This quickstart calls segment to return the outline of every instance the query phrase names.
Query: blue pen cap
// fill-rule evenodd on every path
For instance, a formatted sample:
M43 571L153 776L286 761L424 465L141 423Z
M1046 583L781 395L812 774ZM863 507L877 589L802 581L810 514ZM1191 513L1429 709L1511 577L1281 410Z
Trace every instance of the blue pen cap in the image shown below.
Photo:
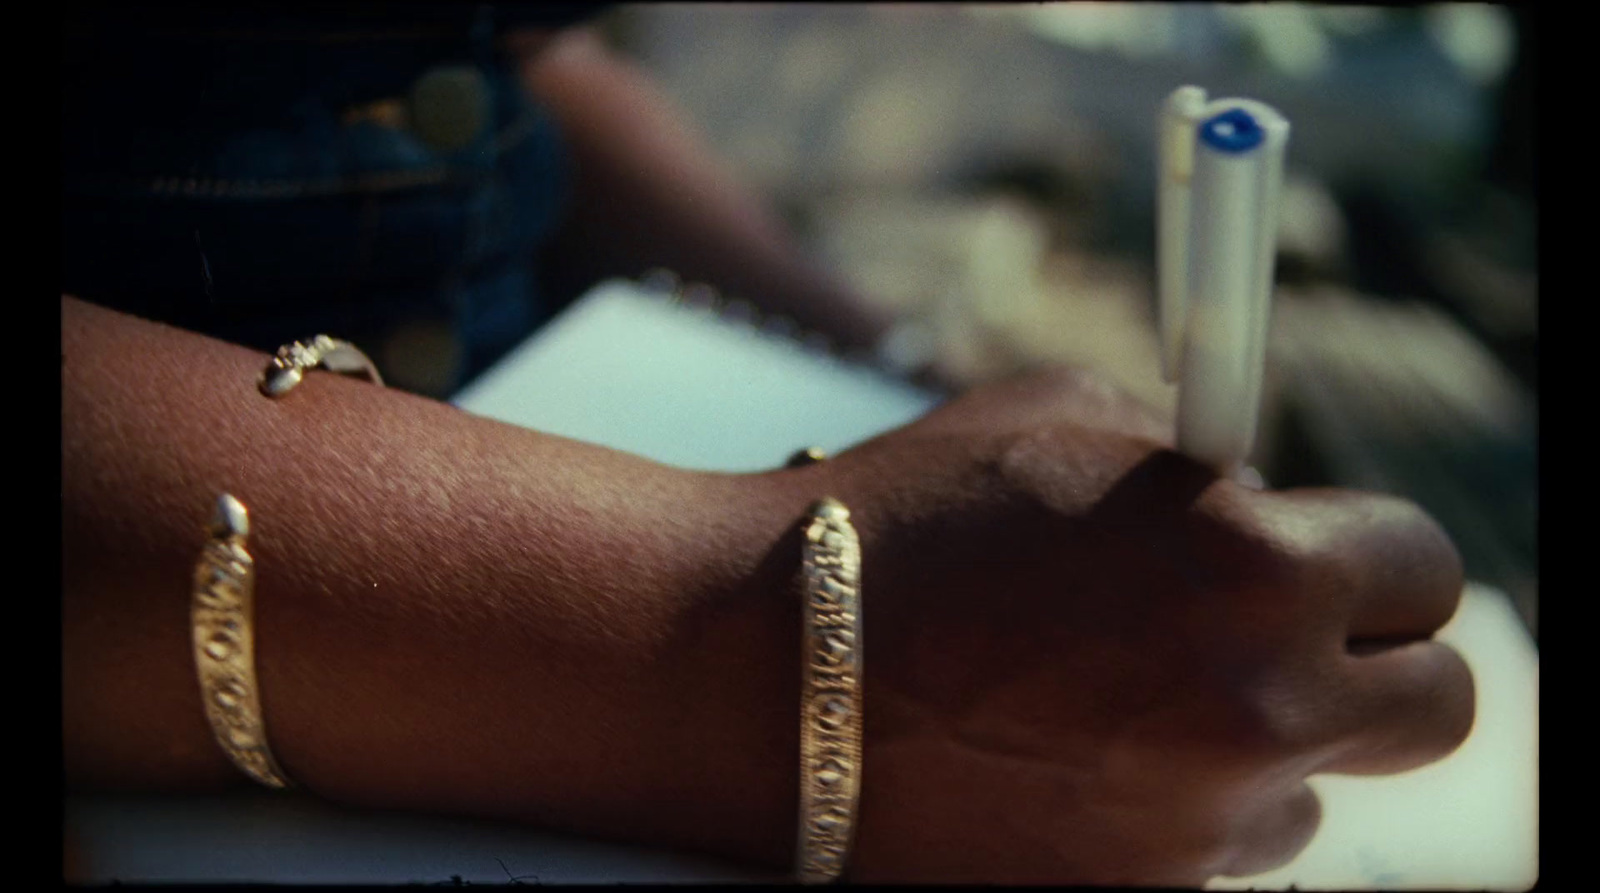
M1265 137L1265 132L1255 118L1245 110L1236 108L1220 113L1205 121L1199 129L1200 137L1207 145L1224 152L1241 153L1261 145Z

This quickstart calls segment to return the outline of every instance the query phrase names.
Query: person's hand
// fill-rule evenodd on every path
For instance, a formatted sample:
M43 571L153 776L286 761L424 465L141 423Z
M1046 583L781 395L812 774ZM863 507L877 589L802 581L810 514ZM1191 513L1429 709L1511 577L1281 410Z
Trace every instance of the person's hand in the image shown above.
M1428 640L1457 607L1463 583L1460 560L1444 532L1416 506L1396 498L1333 490L1255 491L1225 480L1168 449L1170 427L1087 375L1065 372L1022 378L971 392L913 424L797 472L849 505L862 537L866 722L861 812L849 875L853 880L1198 884L1215 875L1250 875L1283 864L1307 844L1319 821L1319 805L1304 779L1315 772L1388 774L1446 756L1465 739L1475 715L1471 674L1454 650Z

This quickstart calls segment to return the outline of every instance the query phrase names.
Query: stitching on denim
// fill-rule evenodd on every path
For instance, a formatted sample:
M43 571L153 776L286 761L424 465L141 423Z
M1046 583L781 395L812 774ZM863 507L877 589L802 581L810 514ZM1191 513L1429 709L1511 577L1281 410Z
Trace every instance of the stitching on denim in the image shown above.
M232 29L211 30L203 29L151 29L147 36L159 39L207 41L228 40L240 42L271 43L332 43L420 41L464 38L461 28L440 26L432 28L392 29L383 31L317 32L267 32Z
M308 197L385 192L442 184L458 177L450 168L439 167L419 170L397 171L318 180L223 180L208 178L162 177L148 183L146 192L157 197L192 197L281 198Z
M446 165L416 170L384 172L318 180L221 179L201 177L169 176L134 181L129 178L91 179L86 186L71 191L100 191L107 188L115 192L142 194L154 197L281 199L383 193L470 180L478 176L477 172L462 172ZM496 158L525 141L535 131L536 117L530 110L526 110L491 139L489 151Z

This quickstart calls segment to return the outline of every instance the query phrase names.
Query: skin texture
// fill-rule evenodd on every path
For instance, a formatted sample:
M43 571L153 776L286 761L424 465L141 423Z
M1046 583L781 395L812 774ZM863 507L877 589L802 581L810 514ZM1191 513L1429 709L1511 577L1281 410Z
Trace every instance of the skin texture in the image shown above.
M734 599L787 518L750 498L734 499L732 479L673 471L635 457L473 417L448 406L319 371L281 401L267 400L254 390L266 356L70 300L63 300L63 733L68 782L91 788L192 789L237 783L239 776L214 745L198 704L188 633L188 582L215 494L230 491L249 506L257 567L256 667L274 751L287 772L313 793L342 802L504 816L584 831L744 854L773 838L792 784L779 753L790 735L794 712L765 702L790 692L797 649L782 598Z
M1319 812L1303 779L1312 772L1394 772L1450 753L1472 727L1472 680L1459 656L1428 638L1453 614L1462 586L1459 558L1437 525L1402 500L1340 491L1258 492L1221 479L1167 449L1171 431L1125 397L1081 372L1051 371L986 387L817 466L752 475L704 475L474 417L439 404L318 371L280 402L253 390L265 356L63 298L63 747L68 784L89 789L211 789L244 783L212 742L198 702L188 635L188 581L213 497L225 489L249 505L258 574L256 640L263 709L279 761L310 793L343 803L503 817L605 837L701 850L782 870L793 860L798 734L798 519L811 500L832 494L850 506L863 541L866 746L854 880L1187 884L1281 865L1309 840Z
M1213 874L1249 875L1285 863L1310 840L1320 811L1303 778L1314 772L1390 773L1430 762L1459 745L1473 722L1471 677L1458 654L1426 639L1454 613L1462 584L1459 560L1443 532L1416 507L1394 498L1335 491L1258 492L1226 481L1163 447L1171 434L1130 400L1080 372L1055 372L979 389L905 428L837 457L826 486L855 508L865 547L867 725L860 838L851 876L859 880L1201 884Z

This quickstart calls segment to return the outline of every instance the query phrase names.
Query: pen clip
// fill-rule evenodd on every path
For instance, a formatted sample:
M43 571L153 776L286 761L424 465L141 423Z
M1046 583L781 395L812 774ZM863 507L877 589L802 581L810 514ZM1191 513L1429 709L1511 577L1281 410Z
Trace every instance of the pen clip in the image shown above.
M1206 92L1198 86L1182 86L1170 95L1160 113L1158 124L1158 179L1157 212L1158 316L1163 380L1174 383L1178 379L1187 320L1189 288L1189 246L1192 221L1190 205L1196 133L1206 105Z

